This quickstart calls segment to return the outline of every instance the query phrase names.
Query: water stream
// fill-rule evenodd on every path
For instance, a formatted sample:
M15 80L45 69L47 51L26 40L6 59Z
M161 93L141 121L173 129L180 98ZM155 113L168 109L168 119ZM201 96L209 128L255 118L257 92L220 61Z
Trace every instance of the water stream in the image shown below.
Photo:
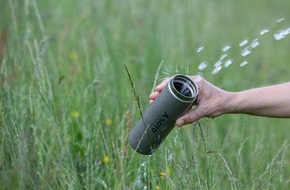
M252 40L248 39L248 38L241 40L237 46L241 49L240 52L240 56L244 59L242 62L238 63L232 58L228 56L230 51L232 47L231 45L227 44L222 47L222 53L218 60L213 63L210 64L209 61L205 60L201 61L202 62L198 65L198 69L200 73L200 74L207 69L211 69L211 74L216 74L220 72L223 68L227 68L233 64L239 64L240 67L243 67L249 64L247 57L257 48L261 45L261 40L259 37L269 34L270 34L270 27L265 27L258 33L257 37ZM278 29L280 30L274 31L273 32L273 38L277 41L279 41L287 37L290 33L290 25L289 27ZM203 46L201 46L197 48L196 53L198 54L202 52L207 48ZM286 19L282 18L281 18L276 20L276 24L283 22Z

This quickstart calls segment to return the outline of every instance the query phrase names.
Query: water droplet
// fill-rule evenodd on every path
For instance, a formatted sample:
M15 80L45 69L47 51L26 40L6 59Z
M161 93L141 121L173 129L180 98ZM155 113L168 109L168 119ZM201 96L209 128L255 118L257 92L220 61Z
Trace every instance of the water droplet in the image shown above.
M260 46L260 44L257 38L253 40L250 44L251 47L254 48L256 48L259 44Z
M273 35L274 37L277 41L282 39L286 37L290 32L290 26L289 28L283 29L278 31Z
M227 57L227 54L222 54L220 58L220 60L222 60Z
M198 68L200 71L204 70L207 66L206 62L201 62L203 63L199 64Z
M227 51L232 47L229 45L225 45L222 49L223 52Z
M219 60L213 65L216 67L218 67L222 65L222 61L220 60Z
M274 37L277 41L282 39L286 37L285 36L282 31L280 31L278 32L273 35Z
M262 35L263 35L269 32L269 28L265 28L261 30L259 34Z
M243 61L240 65L240 67L243 67L249 63L246 59L245 61Z
M172 153L169 153L168 160L169 161L173 160L174 156Z
M174 145L176 145L178 137L178 134L176 134L176 136L174 138Z
M204 46L200 46L196 51L198 53L200 53L204 48Z
M217 68L216 66L212 72L212 74L217 74L222 68L222 66L218 66Z
M281 18L276 21L278 23L279 23L285 20L285 18Z
M228 59L226 62L225 60L224 67L228 67L229 66L233 63L233 59Z
M248 39L245 39L243 40L239 43L240 48L241 47L247 44L248 43Z
M249 46L245 47L241 52L241 55L244 57L251 53L252 52L252 48Z

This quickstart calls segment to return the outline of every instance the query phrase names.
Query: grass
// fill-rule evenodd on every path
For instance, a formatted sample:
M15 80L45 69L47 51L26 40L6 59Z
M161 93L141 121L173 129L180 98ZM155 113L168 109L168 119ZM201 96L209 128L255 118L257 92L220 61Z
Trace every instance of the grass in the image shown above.
M202 119L197 123L173 130L153 156L143 156L133 152L127 141L128 134L140 117L138 103L144 111L148 106L148 96L155 82L178 72L193 75L199 73L198 66L204 60L209 66L201 73L204 77L218 86L233 91L289 81L289 35L279 42L272 36L279 30L290 26L289 2L285 0L279 1L264 0L235 2L230 0L214 1L183 0L179 2L159 1L69 0L58 1L14 0L5 0L0 2L0 95L1 99L0 108L0 179L1 189L255 189L289 189L290 183L289 120L254 117L243 115L227 115L214 119ZM233 58L233 64L212 75L213 66L223 53L222 49L226 44L232 47L228 52L228 57ZM251 41L259 37L260 45L249 55L245 58L240 55L242 49L238 44L245 39ZM134 83L136 93L140 97L137 102L130 83ZM263 36L258 33L265 28L269 28L269 32ZM249 62L244 68L238 65L245 59ZM195 51L202 45L205 49L199 53ZM125 64L130 74L130 81L123 65ZM275 22L281 18L286 18L281 22Z

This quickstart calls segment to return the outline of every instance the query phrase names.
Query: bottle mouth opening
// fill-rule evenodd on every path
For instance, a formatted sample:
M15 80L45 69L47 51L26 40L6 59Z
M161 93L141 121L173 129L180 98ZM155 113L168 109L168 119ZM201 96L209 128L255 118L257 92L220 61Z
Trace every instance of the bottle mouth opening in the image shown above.
M173 77L173 78L170 82L170 86L172 91L176 97L183 101L194 101L198 93L198 89L196 84L188 77L183 75L177 75Z

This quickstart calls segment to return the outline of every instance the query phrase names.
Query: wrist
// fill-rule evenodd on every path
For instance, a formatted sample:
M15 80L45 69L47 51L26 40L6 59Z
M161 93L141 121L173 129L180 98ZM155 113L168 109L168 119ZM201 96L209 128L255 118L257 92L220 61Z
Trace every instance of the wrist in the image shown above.
M222 114L236 113L237 109L236 111L236 103L235 103L237 99L238 94L234 92L226 92L224 104L224 113Z

